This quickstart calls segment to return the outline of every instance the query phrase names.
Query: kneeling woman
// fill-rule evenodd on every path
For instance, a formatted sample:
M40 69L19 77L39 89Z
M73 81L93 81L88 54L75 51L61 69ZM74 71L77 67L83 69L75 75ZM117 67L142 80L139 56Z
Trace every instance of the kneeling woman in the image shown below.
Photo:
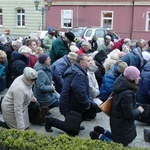
M52 76L50 69L50 66L51 60L47 54L44 53L39 55L38 60L34 67L34 68L38 73L38 77L36 81L35 80L34 89L34 94L37 99L37 100L40 104L41 107L49 107L49 109L53 108L54 107L58 107L59 103L59 99L60 95L55 91L55 86L53 85Z
M137 135L136 130L135 123L134 125L135 118L136 118L141 115L144 110L142 106L136 107L135 93L137 89L137 85L140 78L140 76L139 78L140 72L136 67L132 66L128 66L124 71L124 73L117 78L114 83L113 90L114 97L113 98L112 108L110 117L110 121L111 133L109 131L109 139L108 137L104 137L106 136L108 132L104 132L105 130L103 132L105 133L99 134L102 132L97 132L102 128L95 127L93 131L90 133L91 138L94 139L98 138L105 141L111 141L113 140L114 142L121 143L125 146L126 146L134 140Z

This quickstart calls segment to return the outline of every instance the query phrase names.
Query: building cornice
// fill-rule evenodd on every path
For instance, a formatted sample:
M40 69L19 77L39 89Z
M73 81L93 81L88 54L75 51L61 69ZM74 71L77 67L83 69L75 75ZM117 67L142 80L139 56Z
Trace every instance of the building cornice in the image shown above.
M104 1L106 2L100 1L94 1L96 2L92 1L55 1L51 3L53 4L51 5L68 5L66 6L71 5L69 6L74 5L80 5L84 6L82 5L87 6L85 5L89 6L87 5L93 6L98 5L102 6L106 5L113 6L118 6L123 5L121 6L127 5L131 6L132 4L133 6L133 2L134 2L134 6L135 5L150 5L150 1L120 1L121 2L115 1L117 2L106 1L108 2Z

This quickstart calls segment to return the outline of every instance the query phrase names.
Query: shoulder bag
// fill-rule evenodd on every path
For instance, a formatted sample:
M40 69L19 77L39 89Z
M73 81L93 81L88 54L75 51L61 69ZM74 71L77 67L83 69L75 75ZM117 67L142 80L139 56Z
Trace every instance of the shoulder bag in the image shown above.
M110 116L112 104L113 98L113 93L111 93L107 100L103 103L100 105L99 104L99 108L107 115Z

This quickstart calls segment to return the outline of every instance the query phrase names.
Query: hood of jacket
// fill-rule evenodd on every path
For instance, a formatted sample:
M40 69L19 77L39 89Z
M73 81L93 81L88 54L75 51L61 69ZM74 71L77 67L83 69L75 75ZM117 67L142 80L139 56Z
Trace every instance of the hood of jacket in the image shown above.
M100 62L104 61L107 57L107 55L105 51L102 50L100 51L96 54L94 59L99 62Z
M140 47L135 47L137 48L134 48L132 52L140 58L140 68L142 68L144 64L144 60L142 55L142 51Z
M119 57L118 53L114 53L109 57L114 60L118 60L119 58Z
M17 51L13 51L11 57L13 61L17 60L21 60L22 54Z
M117 93L118 92L125 91L126 90L130 90L134 91L135 89L127 79L121 74L115 81L113 87L113 91Z
M144 66L142 70L145 71L150 71L150 59Z

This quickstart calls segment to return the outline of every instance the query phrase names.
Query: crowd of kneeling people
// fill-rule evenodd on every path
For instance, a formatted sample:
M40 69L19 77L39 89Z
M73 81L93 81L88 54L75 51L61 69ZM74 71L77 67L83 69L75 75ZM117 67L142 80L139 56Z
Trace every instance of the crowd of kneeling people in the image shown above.
M146 42L142 39L138 41L132 46L130 38L121 39L116 42L114 40L109 34L105 35L104 40L105 41L99 42L96 36L93 36L92 40L88 41L82 40L75 40L74 34L70 32L66 32L62 37L58 37L52 42L48 53L44 51L44 47L41 46L39 39L26 39L26 41L23 45L21 40L10 41L4 44L0 41L1 50L0 51L0 91L2 91L6 88L8 89L1 103L2 113L4 121L0 121L0 126L8 129L13 128L20 130L25 130L29 128L30 123L37 124L44 123L46 132L53 132L52 127L54 127L64 131L68 134L74 136L79 134L80 130L84 130L85 127L80 125L84 121L91 121L96 118L97 113L101 113L100 105L107 100L110 94L113 93L113 99L110 117L110 131L96 124L89 132L90 139L99 139L105 141L113 141L127 146L137 137L136 128L134 122L135 120L146 123L150 126L150 112L149 108L150 102L150 46L150 41ZM64 116L64 120L52 117L49 110L55 107L58 107L60 114ZM47 36L53 36L51 33ZM148 136L144 138L148 140Z

